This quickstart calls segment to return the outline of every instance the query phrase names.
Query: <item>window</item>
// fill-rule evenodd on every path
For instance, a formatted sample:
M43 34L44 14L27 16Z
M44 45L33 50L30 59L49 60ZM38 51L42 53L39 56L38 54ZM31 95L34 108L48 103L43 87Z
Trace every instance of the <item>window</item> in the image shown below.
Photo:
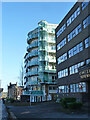
M64 87L64 91L66 94L67 90L66 92L67 89L67 86Z
M59 86L59 93L64 93L64 86Z
M83 50L83 43L82 42L80 43L74 47L70 50L68 52L69 58L73 56Z
M49 90L52 90L52 88L53 87L49 86Z
M57 87L59 88L59 93L69 93L69 86L67 85L65 86L61 86Z
M79 67L84 65L84 62L81 62L77 64L70 67L69 66L70 75L73 74L77 73L78 71L78 69Z
M76 53L77 55L77 47L76 45L73 49L74 56Z
M58 38L60 34L66 29L66 25L64 24L59 30L56 34L57 36Z
M70 92L73 92L73 87L74 86L70 85Z
M82 32L81 31L81 24L77 27L78 33Z
M75 15L73 14L72 13L71 20L72 22L75 18Z
M56 78L56 76L52 76L52 80L55 80Z
M79 51L82 51L83 49L83 45L82 41L79 45Z
M57 46L57 50L61 49L66 43L66 38L64 38Z
M79 6L76 10L70 17L67 21L67 26L69 26L80 13L80 8Z
M57 90L57 88L55 87L53 87L53 90Z
M68 38L68 43L72 38L72 33L71 33L67 36Z
M59 64L64 61L67 60L67 53L64 54L57 59L58 60L58 64Z
M71 23L71 19L70 17L67 21L67 25L68 27Z
M70 34L69 33L67 37L68 41L68 42L78 34L81 32L81 24L79 24Z
M85 82L81 82L76 84L71 84L70 87L70 92L86 92L86 83Z
M77 82L76 87L76 92L79 92L79 84Z
M87 59L86 62L86 64L89 64L90 63L90 59Z
M76 18L80 13L80 7L78 7L76 11Z
M86 40L85 38L85 48L88 48L90 45L90 38L89 36Z
M83 22L83 28L86 28L88 25L88 19L86 18Z
M82 9L83 11L88 4L88 2L83 2L82 5Z
M69 86L67 84L66 89L67 87L67 93L69 93Z
M60 78L68 76L68 69L67 68L63 70L58 72L58 78Z

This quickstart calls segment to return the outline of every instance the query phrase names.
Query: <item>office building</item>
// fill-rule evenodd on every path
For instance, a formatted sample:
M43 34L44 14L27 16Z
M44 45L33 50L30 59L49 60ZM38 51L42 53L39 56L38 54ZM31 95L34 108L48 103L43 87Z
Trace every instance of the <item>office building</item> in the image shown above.
M90 65L89 67L90 61L90 53L89 55L90 47L90 33L89 35L90 27L90 13L89 9L90 5L89 2L77 2L75 4L64 18L57 27L56 30L56 59L57 63L56 67L57 71L57 76L58 94L59 98L66 97L74 97L78 100L77 101L87 102L88 98L88 90L90 75ZM86 71L88 72L86 73L82 73Z

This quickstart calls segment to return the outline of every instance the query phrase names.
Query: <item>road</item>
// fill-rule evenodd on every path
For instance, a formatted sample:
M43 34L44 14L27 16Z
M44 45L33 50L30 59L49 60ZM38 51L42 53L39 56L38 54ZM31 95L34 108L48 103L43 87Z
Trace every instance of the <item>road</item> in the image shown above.
M65 118L79 118L79 119L80 120L80 118L84 118L88 118L88 113L83 113L85 112L81 113L75 113L67 114L61 111L62 108L61 108L60 104L58 104L50 102L46 102L44 103L40 103L36 105L30 106L9 106L7 107L11 110L9 111L12 111L17 118L19 120L27 119L28 117L28 119L33 118L62 118L60 119Z

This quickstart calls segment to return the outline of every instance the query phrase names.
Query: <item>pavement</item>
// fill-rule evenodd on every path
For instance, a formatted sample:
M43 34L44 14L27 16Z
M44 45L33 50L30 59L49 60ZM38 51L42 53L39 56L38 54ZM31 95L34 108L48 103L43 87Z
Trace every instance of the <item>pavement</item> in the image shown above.
M6 108L4 103L3 105L3 102L0 98L0 120L8 120L8 114Z
M78 112L66 113L61 111L62 108L60 104L55 103L51 102L47 102L43 103L40 103L35 105L29 106L8 106L8 108L11 112L12 110L12 112L17 119L18 120L22 120L26 119L24 120L28 119L29 120L31 118L35 118L33 119L37 118L41 119L39 118L49 118L47 119L52 118L50 119L55 118L62 120L65 118L69 118L70 120L70 118L74 120L75 117L77 120L81 120L83 117L83 120L86 119L84 120L88 119L88 113L83 111L84 112Z

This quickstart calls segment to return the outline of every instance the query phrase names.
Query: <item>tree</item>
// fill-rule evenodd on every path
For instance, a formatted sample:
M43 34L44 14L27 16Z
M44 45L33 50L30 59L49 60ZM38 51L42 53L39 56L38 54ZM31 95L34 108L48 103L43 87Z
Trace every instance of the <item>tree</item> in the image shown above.
M24 68L22 63L20 73L20 82L21 86L23 86L24 74Z

